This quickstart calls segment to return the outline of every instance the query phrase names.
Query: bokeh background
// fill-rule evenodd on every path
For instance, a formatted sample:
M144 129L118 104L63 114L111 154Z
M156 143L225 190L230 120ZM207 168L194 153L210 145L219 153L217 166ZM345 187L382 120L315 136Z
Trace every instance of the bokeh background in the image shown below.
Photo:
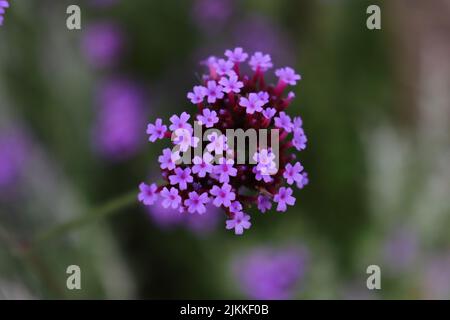
M450 299L450 27L450 1L243 0L137 1L109 0L64 1L48 0L12 0L0 32L0 299L160 298L367 299ZM224 229L224 215L211 209L202 219L182 218L137 204L138 184L158 175L157 157L164 143L148 144L145 125L157 117L165 119L192 106L186 97L202 71L199 61L240 45L251 53L258 50L271 54L276 67L291 66L304 78L295 88L296 99L288 112L302 115L309 145L298 157L310 175L310 185L296 193L298 203L284 214L251 212L253 227L240 237ZM82 9L82 31L69 31L66 27L66 7L77 3ZM381 267L383 289L371 291L366 288L366 268L373 263ZM366 9L371 3L381 6L382 30L366 29ZM67 265L79 265L82 271L82 290L66 289Z

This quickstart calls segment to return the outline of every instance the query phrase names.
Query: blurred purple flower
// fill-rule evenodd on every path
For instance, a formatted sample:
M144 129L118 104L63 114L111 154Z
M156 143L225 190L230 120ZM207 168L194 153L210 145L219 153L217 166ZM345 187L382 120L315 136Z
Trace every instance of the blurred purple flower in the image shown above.
M205 204L206 210L203 214L181 212L177 209L167 208L163 208L161 201L157 201L153 206L147 207L147 211L155 224L164 229L180 226L199 234L206 234L212 232L217 227L221 214L218 208L215 207L210 204Z
M231 39L231 43L236 43L240 44L247 49L247 52L259 51L266 52L270 52L273 59L274 60L282 61L287 64L291 64L294 60L292 54L294 51L291 44L292 42L287 35L279 26L268 18L262 15L251 15L243 19L241 19L239 23L234 24L233 27Z
M431 258L425 268L423 280L423 287L424 297L427 299L450 299L450 252L446 252L448 253Z
M305 249L293 248L276 249L270 248L258 248L245 255L237 257L233 262L233 272L237 283L248 298L253 299L292 299L305 272L307 261L307 253Z
M383 249L383 257L384 261L390 270L396 272L401 272L412 266L414 261L417 257L419 252L418 241L417 235L411 231L404 228L398 228L390 235L388 237Z
M29 150L30 146L27 138L24 133L17 129L7 129L0 131L0 190L13 187L22 173L27 159L29 155Z
M124 35L121 28L113 22L107 21L97 22L87 27L82 39L82 50L88 62L95 68L107 68L116 65L123 53L124 47Z
M129 80L119 78L114 79L109 79L98 88L97 97L98 112L94 132L95 147L99 153L112 160L125 160L132 156L138 151L141 146L142 137L145 130L146 124L144 106L144 97L141 88L135 83Z
M192 18L199 28L207 32L215 32L221 29L221 26L223 26L231 16L233 12L234 6L234 0L195 0L192 11Z

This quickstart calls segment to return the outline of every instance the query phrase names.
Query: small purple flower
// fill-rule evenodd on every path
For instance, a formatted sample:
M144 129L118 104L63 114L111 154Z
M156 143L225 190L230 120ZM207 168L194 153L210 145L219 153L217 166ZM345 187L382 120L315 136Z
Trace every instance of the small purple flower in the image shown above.
M224 93L222 92L223 88L219 85L218 86L216 82L217 81L211 80L207 82L207 99L208 103L215 103L217 99L221 99L224 97Z
M141 183L139 186L140 192L138 195L138 200L144 204L145 205L153 205L157 199L158 195L156 191L157 191L157 185L154 183L150 185L144 184L146 183Z
M232 186L227 183L223 183L222 187L214 186L213 187L210 191L211 195L215 196L213 203L216 207L220 207L222 205L226 207L228 207L231 205L231 201L235 200L235 194L232 190Z
M172 134L172 140L175 145L179 146L179 151L184 152L185 152L191 147L196 148L200 139L198 137L194 136L193 137L193 132L187 129L176 129Z
M214 124L218 123L219 119L217 116L217 115L216 111L211 111L210 109L206 108L204 108L202 114L197 116L197 119L200 124L201 125L205 125L205 127L210 128L214 126Z
M302 175L302 179L298 181L297 182L297 188L302 189L304 188L304 186L308 185L309 181L308 177L308 173L304 172L300 175Z
M188 168L183 169L178 167L176 168L175 169L175 174L169 176L170 183L173 185L179 184L180 191L181 190L186 190L187 188L187 184L193 182L193 178L191 175L191 170L192 169Z
M270 119L275 116L276 112L277 112L275 108L271 108L269 107L265 109L262 112L263 116L267 119Z
M287 99L289 101L293 100L295 97L296 96L294 92L290 91L288 94Z
M235 177L237 174L237 169L233 167L234 163L233 159L220 158L219 163L218 165L214 166L214 171L213 171L219 178L219 182L223 183L227 183L229 182L229 178L230 176Z
M288 184L291 185L295 182L300 184L303 178L301 171L303 170L303 166L298 162L293 166L289 163L285 166L285 170L283 174L284 178L286 179Z
M268 69L272 68L273 64L272 64L270 55L266 54L262 54L260 51L254 53L249 62L249 64L251 67L253 71L255 71L259 70L263 72L267 71Z
M277 112L278 111L274 108L267 108L263 110L262 113L264 117L264 118L268 119L272 119L273 117Z
M155 123L156 124L148 124L147 129L147 134L150 134L149 141L154 142L158 139L162 139L167 131L167 126L162 123L162 119L158 118Z
M275 155L270 149L262 149L258 152L255 152L254 156L253 154L253 159L258 165L265 166L269 166L276 163L274 161L276 156Z
M165 169L172 170L174 169L176 165L176 161L180 159L180 157L178 153L174 152L169 148L167 148L163 150L163 155L159 156L158 160L160 164L161 169Z
M197 192L193 191L189 193L189 198L185 200L184 204L188 207L188 211L191 213L197 212L201 214L205 213L206 209L205 204L209 202L208 194L205 192L200 195Z
M241 97L239 101L239 105L246 108L246 112L249 114L253 114L256 110L256 112L261 112L264 105L264 101L262 101L258 95L259 94L254 93L250 93L248 97L249 98Z
M93 66L97 68L105 68L113 66L116 64L122 55L124 47L124 34L119 26L111 22L98 22L89 26L88 26L82 40L82 48L88 62Z
M227 61L223 59L218 59L215 65L216 70L217 74L221 76L230 74L230 72L233 72L233 67L234 65L232 61Z
M305 149L306 148L307 138L303 131L304 130L296 130L295 132L294 130L294 135L292 141L292 143L297 150L300 151Z
M262 171L257 168L259 167L254 167L252 171L255 175L255 179L258 181L259 181L263 180L265 183L269 183L273 181L273 179L269 173L265 172L260 172Z
M296 200L292 195L293 191L291 188L281 187L278 192L274 197L274 202L278 203L276 210L282 212L286 211L287 209L287 205L291 205L292 206L294 205Z
M297 81L297 80L301 80L301 76L295 73L293 69L289 67L284 67L286 68L277 69L275 72L276 76L278 77L280 81L282 81L287 84L292 85L296 85Z
M165 186L160 193L164 200L163 199L162 206L165 208L169 208L170 206L173 210L174 209L178 208L180 204L182 199L179 195L179 191L175 188L171 186L170 192Z
M193 173L198 175L198 177L202 178L206 176L207 172L209 174L213 172L213 166L211 163L213 159L212 155L206 151L203 155L203 157L197 156L193 158L193 164L192 171Z
M270 200L267 196L261 195L259 195L257 199L257 206L259 210L263 213L271 209L272 205L271 201Z
M279 115L279 117L276 117L274 118L276 127L284 129L287 132L291 132L293 128L292 122L290 116L288 115L284 112L280 112Z
M221 154L228 148L227 143L227 139L225 135L218 135L217 132L214 132L207 136L207 137L210 142L206 147L209 152L213 152L214 151L216 155Z
M302 131L303 122L302 118L299 116L292 118L293 128L293 129L295 133L296 131L301 129Z
M203 86L194 86L193 91L194 92L190 92L187 94L187 98L194 104L197 104L203 102L204 97L207 95L207 89Z
M244 229L248 229L251 227L250 216L242 212L236 212L238 213L234 213L233 218L229 220L226 220L226 229L234 229L236 235L242 235L244 231Z
M232 92L237 93L239 93L242 87L244 86L242 82L238 80L238 76L235 74L233 74L228 77L230 78L223 77L220 79L219 84L223 86L223 92L228 93Z
M229 206L230 212L235 213L242 212L243 208L242 204L238 201L233 201L230 206L230 208Z
M256 94L258 94L258 96L263 103L264 105L268 103L269 101L269 97L270 99L269 93L265 91L260 91Z
M232 62L236 63L240 63L245 61L248 57L248 54L244 52L242 48L240 47L236 47L233 51L229 50L226 50L225 52L225 56L229 58Z
M184 129L188 130L192 133L192 125L186 122L191 118L189 114L185 112L183 112L180 116L174 115L171 116L169 120L172 123L169 128L172 132L178 129Z

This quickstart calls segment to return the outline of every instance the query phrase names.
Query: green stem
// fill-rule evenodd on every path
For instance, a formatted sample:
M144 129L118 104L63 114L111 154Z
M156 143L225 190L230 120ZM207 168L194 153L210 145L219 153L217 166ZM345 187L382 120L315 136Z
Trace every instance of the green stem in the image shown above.
M35 240L34 245L38 245L51 239L62 235L89 224L100 220L114 213L135 203L136 203L136 190L119 197L112 200L104 205L97 208L88 213L74 219L51 228L38 236Z

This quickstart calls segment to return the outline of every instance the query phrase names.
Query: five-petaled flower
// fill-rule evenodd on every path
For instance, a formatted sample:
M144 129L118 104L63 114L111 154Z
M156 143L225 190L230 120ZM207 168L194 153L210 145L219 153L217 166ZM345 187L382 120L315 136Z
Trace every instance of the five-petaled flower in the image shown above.
M202 114L197 116L197 119L200 125L205 125L206 128L210 128L214 126L219 120L219 119L217 116L217 112L215 111L211 111L210 109L206 108L204 108Z
M280 81L282 81L290 85L296 85L297 81L297 80L301 80L301 76L295 73L295 72L292 68L288 67L284 68L278 69L275 71L276 76L279 77Z
M232 186L227 183L225 183L220 187L216 185L215 185L210 192L210 194L214 196L213 204L217 207L220 207L222 204L224 207L228 207L231 205L231 201L235 200L235 194L232 190Z
M264 109L261 108L265 105L265 101L261 99L259 95L255 93L250 93L248 97L249 98L243 97L240 98L239 105L246 108L246 112L249 114L253 114L256 112L260 112Z
M237 75L233 74L228 77L230 78L224 77L223 76L219 82L219 84L223 86L223 91L226 93L234 92L235 93L239 93L241 89L244 85L243 86L243 82L239 81Z
M196 191L191 191L193 192L189 192L189 198L184 201L184 203L187 207L188 212L193 213L197 212L200 214L206 213L206 209L205 204L209 202L209 198L207 193L205 192L199 195Z
M207 93L207 89L203 86L194 86L193 91L188 93L187 96L193 104L197 104L203 102L203 100Z
M191 169L189 168L182 169L178 167L176 169L175 167L174 175L170 175L169 178L171 184L174 185L178 184L180 190L186 190L187 188L187 184L193 182L193 178L190 173L191 173Z
M293 191L291 188L287 187L281 187L278 192L274 197L274 202L276 202L277 206L276 210L279 211L283 212L287 210L287 205L293 206L294 205L296 200L292 195Z
M244 229L248 229L251 227L250 216L242 212L236 212L238 213L234 213L232 219L226 221L226 229L234 229L236 235L242 235L244 231Z
M239 66L250 57L241 47L225 51L225 58L211 56L204 63L207 67L207 73L201 77L201 83L195 85L186 97L194 104L197 111L191 115L187 112L171 116L167 127L160 118L148 126L149 140L168 139L174 147L164 149L158 159L161 169L162 183L148 185L142 182L138 199L146 205L159 203L166 208L176 209L181 214L204 214L209 206L221 208L228 218L225 223L226 229L233 229L238 236L251 226L248 210L253 207L262 212L271 210L275 202L277 211L285 211L296 203L291 186L297 186L300 190L309 182L307 174L292 152L296 149L300 151L306 148L307 139L304 131L302 118L290 116L286 111L296 95L292 92L284 92L287 85L295 85L301 78L292 68L287 67L274 71L279 81L274 85L266 83L265 72L273 67L270 55L257 52L252 55L248 62L254 74L245 74ZM227 129L242 129L267 130L276 143L258 140L251 154L247 153L242 164L239 146L227 138ZM211 131L199 138L188 120L196 119L198 125ZM200 146L205 149L198 152Z
M156 184L154 183L150 185L144 184L146 183L141 183L139 186L140 192L138 195L138 200L142 202L142 203L146 205L150 205L154 204L157 199L158 195L156 191L157 191L158 188Z
M149 141L154 142L158 139L162 139L167 131L167 126L162 123L162 119L158 118L155 123L156 124L148 124L147 130L147 134L150 134Z
M164 187L161 192L161 196L162 196L164 200L163 200L162 204L164 208L168 208L170 207L173 209L179 208L178 207L182 200L177 189L173 187L169 190L165 187Z
M219 85L218 85L216 81L212 81L212 80L207 82L207 99L208 103L215 103L217 99L222 99L224 95L223 91L222 93L223 88Z

